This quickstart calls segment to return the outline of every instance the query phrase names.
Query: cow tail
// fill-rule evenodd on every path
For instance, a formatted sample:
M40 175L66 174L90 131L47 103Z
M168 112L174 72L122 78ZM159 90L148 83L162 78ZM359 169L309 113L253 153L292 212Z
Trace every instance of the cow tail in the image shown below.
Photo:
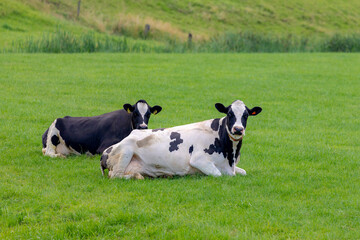
M107 162L106 164L108 157L108 155L107 154L103 154L101 157L100 161L101 171L103 176L105 175L104 172L105 169L107 169Z

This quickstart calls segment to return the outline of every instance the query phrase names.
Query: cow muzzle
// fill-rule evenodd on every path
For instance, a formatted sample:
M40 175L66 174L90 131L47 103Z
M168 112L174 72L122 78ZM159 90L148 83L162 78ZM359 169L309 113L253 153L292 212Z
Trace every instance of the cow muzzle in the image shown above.
M244 135L244 129L243 127L239 127L235 126L234 128L233 126L232 133L233 135L240 136Z

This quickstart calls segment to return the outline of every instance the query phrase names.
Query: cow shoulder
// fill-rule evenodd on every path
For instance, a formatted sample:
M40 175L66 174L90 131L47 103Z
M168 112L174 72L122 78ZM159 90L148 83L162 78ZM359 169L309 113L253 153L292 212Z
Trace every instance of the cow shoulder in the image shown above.
M226 145L228 141L227 137L228 136L224 135L225 129L225 124L223 119L214 119L211 123L211 129L213 130L214 134L212 141L203 151L207 154L212 155L215 153L222 154L225 158L226 156Z

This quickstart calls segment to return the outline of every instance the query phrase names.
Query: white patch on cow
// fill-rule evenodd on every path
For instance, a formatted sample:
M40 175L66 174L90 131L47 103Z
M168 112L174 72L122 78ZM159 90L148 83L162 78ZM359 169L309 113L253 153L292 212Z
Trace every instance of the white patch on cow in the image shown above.
M66 146L65 144L61 143L61 139L60 142L56 147L56 153L58 154L62 154L60 155L66 156L70 154L71 154L71 150L67 147Z
M63 157L63 155L59 153L56 152L56 146L52 144L51 138L55 135L55 136L59 136L59 131L55 126L55 125L57 121L56 119L51 125L48 132L46 142L46 148L42 150L42 151L45 156L56 157Z
M242 139L243 136L245 136L245 128L242 123L241 120L243 115L246 110L246 106L245 105L242 101L238 100L234 102L233 102L231 106L231 108L236 118L236 121L233 126L231 130L226 127L228 133L233 139L238 140ZM235 126L236 127L243 128L242 134L243 135L239 136L233 134Z
M144 121L145 118L145 115L149 108L147 104L142 102L138 102L137 104L137 108L139 111ZM139 125L142 127L146 127L148 126L144 123L146 122L144 122Z
M244 126L242 124L241 119L243 115L246 110L245 104L241 101L237 100L231 106L232 112L233 110L235 117L236 115L236 121L234 125L234 127L240 127L244 128Z
M234 161L233 166L235 166L238 162L239 158L239 156L237 160L236 157L235 159L237 146L239 143L240 142L236 141L231 142L233 143L233 156L234 160L233 158Z

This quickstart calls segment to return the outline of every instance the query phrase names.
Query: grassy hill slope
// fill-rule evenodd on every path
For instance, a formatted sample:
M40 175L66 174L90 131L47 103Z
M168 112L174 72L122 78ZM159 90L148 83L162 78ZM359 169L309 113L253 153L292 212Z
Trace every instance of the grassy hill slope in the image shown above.
M145 24L150 24L150 38L159 41L174 39L186 40L189 32L193 34L194 40L206 40L213 36L229 32L250 32L280 36L296 35L301 36L317 36L330 35L336 33L342 34L359 33L360 17L360 1L356 0L341 1L327 0L314 1L310 0L285 1L281 0L264 1L262 0L242 1L226 0L221 2L212 0L170 1L141 0L137 1L115 0L102 1L98 0L82 0L81 5L80 17L76 18L78 0L3 0L0 4L0 46L9 46L13 40L24 38L30 35L39 37L39 33L53 31L58 24L71 32L82 32L91 29L102 34L121 35L137 39L142 38Z
M61 24L69 30L71 31L75 31L78 29L82 29L82 27L76 28L76 25L69 21L65 21L57 18L48 13L40 11L39 9L33 8L24 3L25 1L2 0L0 3L0 46L6 47L10 45L14 40L22 39L26 38L30 36L41 36L43 33L53 31L55 26Z

